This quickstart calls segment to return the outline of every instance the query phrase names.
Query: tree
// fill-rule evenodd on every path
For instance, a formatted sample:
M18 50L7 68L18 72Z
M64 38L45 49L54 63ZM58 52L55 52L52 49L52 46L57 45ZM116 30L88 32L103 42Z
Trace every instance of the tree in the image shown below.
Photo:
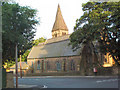
M0 2L16 2L13 0L1 0Z
M3 51L2 54L3 64L7 59L8 61L13 60L14 62L15 58L15 47L16 43L18 46L18 50L22 49L22 53L23 53L28 49L32 47L32 45L31 40L32 42L35 35L36 30L35 30L36 28L35 27L38 23L39 19L36 18L37 12L35 9L31 9L30 7L26 6L19 6L19 4L14 3L10 3L4 2L2 4L2 47Z
M42 37L38 39L37 39L32 42L33 46L37 46L38 44L46 41L46 39Z
M32 41L32 46L36 46L40 43L42 43L46 41L47 40L42 37L38 39ZM22 61L25 62L27 61L27 57L29 54L31 50L31 48L27 50L26 49L25 53L22 54L21 52L22 56ZM20 58L18 58L18 61L20 61Z
M28 49L23 53L20 53L22 57L21 61L24 62L28 61L27 60L27 57L29 54L31 50L31 49L32 48ZM32 46L36 46L40 43L42 43L46 41L46 39L42 37L38 39L32 41ZM7 62L4 63L4 66L7 66L4 68L9 68L15 64L15 61L11 60L8 60L10 61L6 60ZM20 58L18 58L18 63L20 60Z
M102 52L104 54L109 53L113 58L115 62L119 65L120 65L120 47L119 49L120 43L120 21L119 23L120 15L120 1L118 2L88 2L82 6L83 8L84 14L80 17L81 18L76 20L76 24L74 28L74 32L71 34L70 39L70 43L72 46L73 50L76 50L81 47L80 46L81 43L85 43L83 44L93 41L98 41L99 45L100 52Z

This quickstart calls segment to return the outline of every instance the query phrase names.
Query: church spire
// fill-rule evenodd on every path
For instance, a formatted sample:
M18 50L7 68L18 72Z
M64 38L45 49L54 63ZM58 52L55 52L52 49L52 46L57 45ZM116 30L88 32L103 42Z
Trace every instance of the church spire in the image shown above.
M67 34L68 34L68 29L65 23L60 9L60 5L58 3L58 9L57 10L56 17L52 30L52 37L56 37L61 36Z

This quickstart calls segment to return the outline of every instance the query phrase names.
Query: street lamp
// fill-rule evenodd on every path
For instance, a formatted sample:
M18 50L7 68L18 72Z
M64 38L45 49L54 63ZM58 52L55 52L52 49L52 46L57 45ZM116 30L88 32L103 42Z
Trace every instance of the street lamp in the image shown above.
M22 71L21 60L21 49L20 51L20 78L22 78Z
M16 43L15 50L15 54L16 60L15 58L16 64L16 88L18 88L18 64L17 66L18 62L17 64L18 60L17 57L18 59L17 54L18 56L17 49L17 45Z

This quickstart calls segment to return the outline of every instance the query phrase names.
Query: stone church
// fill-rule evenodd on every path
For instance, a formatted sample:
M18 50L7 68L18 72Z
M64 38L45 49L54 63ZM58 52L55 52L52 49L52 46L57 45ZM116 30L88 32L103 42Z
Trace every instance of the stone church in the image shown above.
M30 67L28 74L29 73L40 73L47 72L45 73L54 72L74 72L79 72L82 74L80 75L85 74L92 75L93 71L93 67L97 67L103 64L103 61L105 61L104 55L99 53L98 52L96 48L95 48L97 44L95 43L97 42L90 43L86 45L82 44L80 46L82 47L78 49L79 50L73 52L73 51L70 45L68 45L70 41L69 40L70 35L68 30L67 25L66 25L61 12L60 7L58 4L57 14L56 12L56 17L52 30L52 38L51 38L45 41L47 42L41 43L37 46L33 46L30 53L29 54L27 58L27 63ZM99 65L98 63L99 61Z

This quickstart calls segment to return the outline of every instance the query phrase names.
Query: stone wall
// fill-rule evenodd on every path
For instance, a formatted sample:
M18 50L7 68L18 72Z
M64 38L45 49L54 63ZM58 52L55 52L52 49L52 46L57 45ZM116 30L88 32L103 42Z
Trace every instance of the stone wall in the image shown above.
M26 72L30 74L30 73L34 73L32 74L36 73L55 72L80 72L80 75L94 75L93 70L94 67L98 67L98 62L99 64L98 58L95 52L92 44L87 44L82 50L82 54L81 52L79 56L74 56L58 57L47 58L33 59L27 59L27 64L32 68L28 68L30 69Z
M30 68L28 73L31 73L29 72L34 73L49 72L73 72L71 71L75 72L73 71L79 71L80 70L80 66L81 56L72 56L68 57L62 57L48 58L34 59L28 59L27 61L28 65L32 68Z
M6 75L6 88L14 88L14 77L13 79L14 75L13 77L13 72L7 72Z
M99 53L95 48L93 44L89 43L87 44L83 47L82 51L79 56L69 56L59 57L43 58L34 58L32 59L28 58L27 60L27 64L31 67L27 70L26 74L29 74L34 73L32 74L39 73L45 73L66 72L79 72L79 74L84 76L85 75L92 76L94 75L93 68L97 68L98 70L98 75L104 75L104 74L106 75L113 72L113 73L117 73L119 72L114 72L115 70L111 71L113 70L106 68L103 67L103 63L105 60L105 59L104 55ZM103 72L105 73L102 73Z

